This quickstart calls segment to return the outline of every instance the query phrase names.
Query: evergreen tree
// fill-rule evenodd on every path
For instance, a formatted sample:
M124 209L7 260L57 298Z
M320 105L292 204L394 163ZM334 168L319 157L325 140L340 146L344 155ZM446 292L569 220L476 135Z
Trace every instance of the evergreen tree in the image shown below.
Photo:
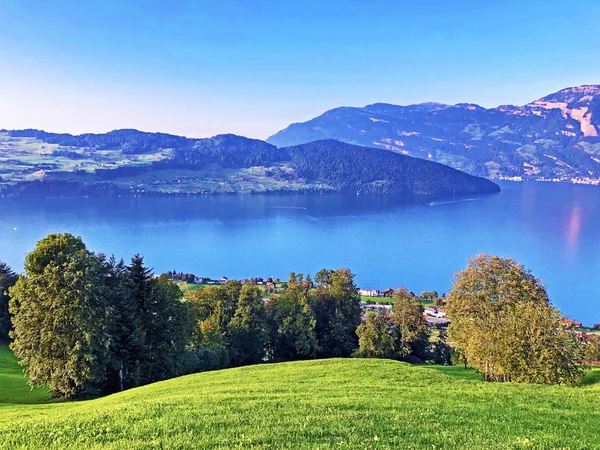
M316 278L317 284L314 309L316 320L316 331L320 350L319 357L343 357L350 356L355 350L358 344L356 330L361 321L360 295L354 281L354 276L349 269L328 270L324 269L317 273Z
M256 364L262 361L265 354L266 333L265 310L262 298L262 291L253 285L244 285L241 290L237 308L234 316L230 323L229 330L229 342L230 356L232 365L237 365Z
M103 267L98 258L87 250L82 240L69 234L52 234L38 242L34 251L27 255L25 262L25 273L10 290L10 311L13 316L13 327L11 348L22 364L32 386L46 385L54 396L70 398L97 395L101 392L109 354L109 306L106 301L106 287Z
M164 277L152 279L152 286L142 320L145 331L146 340L141 367L142 381L148 383L180 375L183 370L182 364L192 331L192 323L188 308L182 301L182 293L177 285Z
M6 263L0 261L0 341L9 341L9 332L12 328L9 310L9 298L8 291L16 282L18 277Z
M288 283L288 287L282 294L272 297L268 304L267 309L269 328L268 354L271 360L290 360L305 359L315 357L318 351L318 343L315 330L316 320L311 307L310 288L310 283L307 283L302 274L291 273Z
M139 293L137 287L130 278L130 269L126 267L123 260L117 261L113 257L106 263L108 291L108 297L112 312L111 331L111 362L107 370L107 387L108 392L137 386L141 383L140 364L140 359L144 352L146 337L146 331L142 322Z

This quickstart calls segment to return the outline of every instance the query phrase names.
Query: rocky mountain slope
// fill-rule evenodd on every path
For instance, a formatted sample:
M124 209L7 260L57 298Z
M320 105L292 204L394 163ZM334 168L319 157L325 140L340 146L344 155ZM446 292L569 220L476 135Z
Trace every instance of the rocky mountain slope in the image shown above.
M266 140L276 146L290 146L323 139L334 139L358 145L385 149L394 152L439 162L475 175L499 179L508 178L596 183L600 182L600 84L567 88L523 106L503 106L487 109L474 104L462 104L450 105L431 103L403 106L379 103L361 107L342 107L331 110L307 122L293 124Z

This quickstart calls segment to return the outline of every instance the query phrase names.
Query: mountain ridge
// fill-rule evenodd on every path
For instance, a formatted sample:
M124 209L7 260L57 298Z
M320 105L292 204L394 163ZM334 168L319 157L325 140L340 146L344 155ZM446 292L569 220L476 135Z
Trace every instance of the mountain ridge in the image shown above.
M292 124L266 140L278 146L288 146L325 138L330 138L367 147L375 147L442 163L474 175L498 179L521 179L581 182L592 184L600 184L600 85L584 85L566 88L521 106L503 105L491 109L470 103L460 103L453 105L430 102L403 106L380 102L360 107L342 107L331 109L308 121Z
M488 180L470 175L431 161L425 161L375 148L364 148L333 140L322 140L301 145L279 148L264 141L231 134L218 135L212 138L194 139L161 133L148 133L130 129L116 130L103 134L58 134L29 129L0 132L0 195L20 195L25 194L51 196L78 195L174 195L254 193L335 192L358 194L393 194L407 199L447 197L498 192L500 187Z

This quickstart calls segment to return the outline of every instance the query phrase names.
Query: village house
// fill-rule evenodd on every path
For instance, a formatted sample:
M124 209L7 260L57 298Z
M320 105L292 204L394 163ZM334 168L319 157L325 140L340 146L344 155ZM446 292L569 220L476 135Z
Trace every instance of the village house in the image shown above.
M220 278L219 281L220 284L227 284L228 280L229 281L227 277L224 276Z
M387 305L375 303L360 302L360 305L362 309L370 311L381 312L391 312L392 309L392 305Z
M582 323L580 322L574 321L570 319L565 318L560 320L560 322L564 324L566 327L573 328L580 328L582 327Z
M372 297L376 297L380 296L380 291L376 289L359 289L358 293L362 296Z
M433 317L441 318L445 318L446 317L446 313L436 307L428 307L424 309L424 314Z

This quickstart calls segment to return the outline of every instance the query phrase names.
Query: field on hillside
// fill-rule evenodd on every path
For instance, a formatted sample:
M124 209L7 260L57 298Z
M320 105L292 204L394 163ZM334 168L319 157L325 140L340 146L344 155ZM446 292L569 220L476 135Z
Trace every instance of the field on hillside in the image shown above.
M4 348L0 368L0 440L3 449L24 448L106 448L113 449L136 448L438 448L556 448L589 449L600 447L600 371L589 373L583 387L556 387L485 383L474 372L455 367L413 366L389 360L338 359L263 365L197 374L157 383L92 401L48 404L43 390L28 394L23 379L14 379L15 361Z
M50 144L36 138L12 137L5 133L0 133L0 177L7 183L11 183L41 179L51 174L68 173L73 177L73 171L79 170L91 173L96 169L110 169L118 167L147 165L154 161L158 161L168 158L173 151L167 149L154 153L135 155L123 154L119 149L109 150L93 150L86 148L66 147L55 144Z
M172 156L172 149L163 149L154 153L134 154L124 154L119 149L109 150L95 150L87 148L69 147L46 143L40 139L10 136L5 132L0 132L0 185L12 185L19 182L39 180L78 181L89 183L101 182L107 180L94 174L97 169L103 170L130 167L149 166L153 162L167 159ZM110 182L120 188L134 192L167 193L198 193L209 192L230 193L237 192L242 193L284 190L301 190L312 189L328 190L332 188L322 183L309 183L302 179L297 179L293 168L285 164L279 164L272 167L261 166L233 169L209 166L205 168L195 170L181 169L154 169L131 175L126 175L110 178Z

